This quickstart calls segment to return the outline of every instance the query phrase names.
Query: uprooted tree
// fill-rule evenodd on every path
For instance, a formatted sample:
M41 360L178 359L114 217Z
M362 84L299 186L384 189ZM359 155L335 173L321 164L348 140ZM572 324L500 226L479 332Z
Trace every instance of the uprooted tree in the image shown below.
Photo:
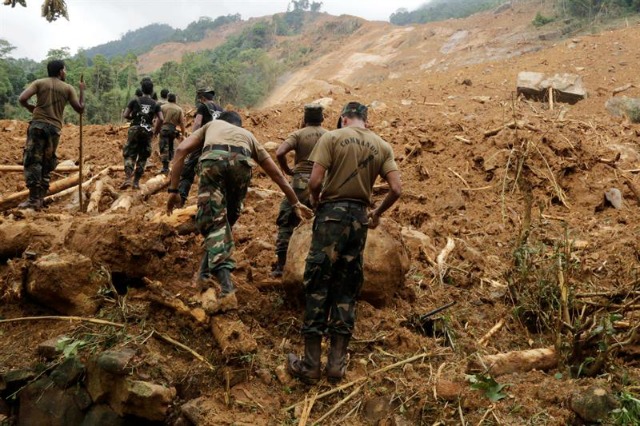
M64 0L45 0L42 5L42 16L50 22L57 20L59 17L63 17L69 20L68 15L67 8L66 4ZM15 7L16 3L18 3L24 7L27 7L26 0L4 0L4 5L11 5L11 7Z

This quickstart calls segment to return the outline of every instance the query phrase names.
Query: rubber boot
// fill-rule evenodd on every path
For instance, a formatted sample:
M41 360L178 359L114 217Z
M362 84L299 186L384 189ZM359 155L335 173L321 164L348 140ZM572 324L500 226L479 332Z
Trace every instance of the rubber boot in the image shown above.
M27 200L19 204L18 207L20 209L27 209L40 210L42 207L42 203L41 192L39 187L29 187L29 196Z
M222 268L215 271L216 278L220 284L221 290L220 294L216 302L208 307L204 307L206 312L211 315L237 309L238 305L237 299L235 294L236 289L231 279L230 270L226 268Z
M276 266L273 270L270 275L273 278L278 278L282 277L284 271L284 267L286 262L286 253L277 253L277 257L278 257Z
M326 371L327 378L330 383L335 384L342 380L345 376L347 363L347 350L349 341L351 336L342 334L332 334L330 338L330 349Z
M125 178L125 180L120 187L121 190L127 189L127 188L131 187L132 183L132 176L129 174L127 174Z
M169 173L169 163L168 161L164 161L162 162L163 166L160 172L161 174L168 175Z
M305 350L303 358L298 358L294 353L289 353L287 357L287 369L290 374L305 383L312 385L317 383L321 376L321 366L320 361L322 336L318 335L310 335L305 337Z

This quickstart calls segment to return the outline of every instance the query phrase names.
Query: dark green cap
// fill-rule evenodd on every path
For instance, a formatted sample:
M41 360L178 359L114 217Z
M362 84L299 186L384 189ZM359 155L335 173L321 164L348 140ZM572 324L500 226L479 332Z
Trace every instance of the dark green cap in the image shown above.
M350 114L354 114L360 117L365 121L367 118L368 107L358 102L350 102L346 105L345 105L341 113L341 116Z

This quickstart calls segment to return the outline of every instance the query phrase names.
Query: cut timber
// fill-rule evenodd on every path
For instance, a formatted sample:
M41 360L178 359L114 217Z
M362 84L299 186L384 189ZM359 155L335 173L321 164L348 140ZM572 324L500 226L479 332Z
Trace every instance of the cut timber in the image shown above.
M115 211L113 212L120 210L128 211L131 207L133 201L133 197L130 195L122 195L124 196L120 196L117 200L116 199L110 208L110 211Z
M211 322L211 331L219 346L224 356L228 358L233 358L254 353L257 349L257 343L247 326L241 321L235 313L227 313L212 317Z
M21 165L0 165L0 172L24 172L24 167ZM80 168L77 166L59 166L53 171L58 172L77 172Z
M477 359L472 358L467 368L467 372L485 372L495 376L512 373L521 372L526 372L534 369L539 370L548 370L556 367L558 363L556 351L554 347L535 349L520 351L516 351L493 355L478 355Z
M169 177L164 175L158 175L149 180L141 186L140 194L145 201L149 196L154 194L165 188L169 185L170 181Z
M105 183L103 178L97 181L95 188L90 197L86 212L91 213L98 210L99 205L104 189Z
M174 210L171 215L168 215L164 212L157 213L150 221L152 223L163 223L177 230L178 234L184 235L196 232L195 223L195 216L197 212L197 206L193 205L180 209Z
M74 174L74 175L64 179L58 180L52 183L49 188L49 194L55 194L78 184L79 180L79 174ZM2 211L16 206L23 200L27 198L29 194L29 190L25 190L10 195L4 198L0 199L0 211Z

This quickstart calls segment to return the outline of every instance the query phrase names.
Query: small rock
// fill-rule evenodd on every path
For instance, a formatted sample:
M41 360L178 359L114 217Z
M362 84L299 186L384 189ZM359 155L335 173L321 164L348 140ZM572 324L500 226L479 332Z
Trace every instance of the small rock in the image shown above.
M290 374L286 371L286 367L283 365L281 365L276 368L275 373L276 377L281 384L286 386L291 384L293 380L293 379Z
M605 192L605 197L608 202L616 209L621 209L623 205L623 198L620 190L616 188L611 188L606 191Z
M102 353L98 358L98 366L105 371L109 373L123 376L129 374L128 368L127 368L131 360L136 354L135 350L127 348L120 350L109 350Z
M99 425L120 426L124 425L124 419L116 413L107 405L99 404L101 405L95 405L90 409L85 418L80 426L92 426Z
M599 423L607 418L612 410L618 406L618 402L614 398L607 389L597 386L591 386L585 391L578 393L574 393L571 398L570 405L571 409L583 420L588 423Z
M53 371L50 376L55 385L62 389L65 389L78 382L84 373L85 371L85 366L75 357L68 358Z
M474 96L471 98L474 102L475 101L482 104L490 102L491 98L490 96Z
M448 380L440 379L436 384L436 393L439 398L448 401L454 401L458 399L462 393L463 388L460 384Z
M121 400L121 408L123 413L129 414L153 421L161 421L165 419L169 407L176 395L176 390L172 387L168 388L164 386L153 383L141 381L128 381L127 387L124 400ZM114 407L117 413L119 411Z
M413 101L411 100L404 99L402 100L401 101L401 105L408 106L413 104Z
M383 396L366 400L364 404L364 415L367 420L374 424L382 419L387 417L391 412L390 397Z
M264 369L259 369L256 371L256 375L261 381L263 383L266 385L270 385L273 381L273 377L271 373L268 369L262 368Z
M58 336L45 341L39 344L36 350L37 354L49 360L54 359L62 352L57 347L58 341L67 336L61 335L63 336Z
M264 142L263 146L269 153L274 152L278 149L279 145L277 142L270 141L265 143Z

